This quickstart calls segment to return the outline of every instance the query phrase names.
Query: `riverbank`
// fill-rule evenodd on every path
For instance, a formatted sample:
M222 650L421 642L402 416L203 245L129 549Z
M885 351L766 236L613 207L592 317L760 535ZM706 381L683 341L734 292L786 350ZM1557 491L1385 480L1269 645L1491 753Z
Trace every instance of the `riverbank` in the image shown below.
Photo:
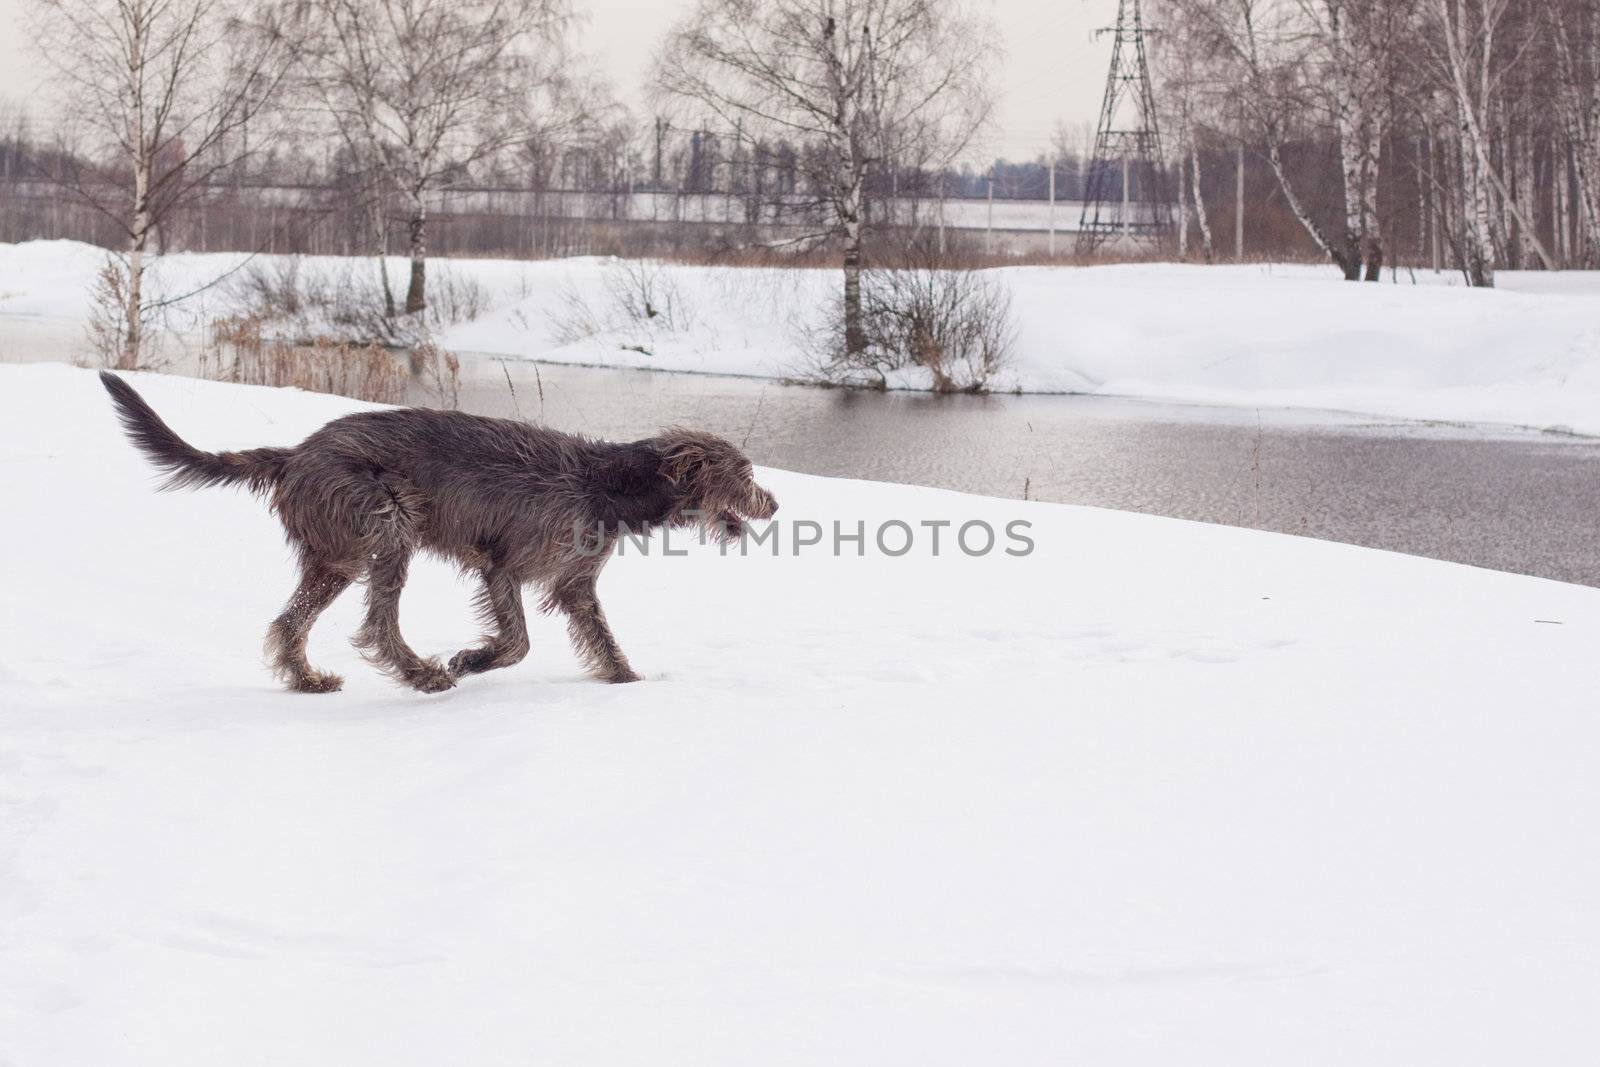
M1600 1040L1587 980L1600 951L1600 846L1590 650L1600 629L1600 591L1296 538L1142 516L761 470L788 523L1030 522L1031 554L847 554L631 555L613 562L600 587L614 628L645 682L612 688L582 677L557 619L536 618L530 659L432 698L394 689L348 647L360 596L338 601L311 638L312 660L347 677L345 692L316 698L279 693L259 661L260 635L293 581L277 525L259 502L231 491L160 494L87 371L0 366L0 459L13 512L0 527L0 555L19 564L0 588L0 764L8 818L0 822L0 1032L18 1064L435 1063L964 1064L987 1061L1224 1064L1453 1062L1568 1061ZM336 398L141 374L133 380L178 432L205 449L289 443L357 404ZM446 566L421 561L403 603L403 629L420 650L449 653L476 635L468 587Z
M1502 273L1499 291L1467 290L1453 276L1420 274L1368 286L1345 283L1326 267L1262 265L1210 267L1150 264L1082 268L1020 267L988 272L1010 296L1017 329L1014 360L992 383L993 391L1131 396L1235 406L1332 409L1412 419L1494 424L1600 435L1600 327L1593 325L1600 273ZM438 331L442 343L455 350L503 358L785 379L811 373L805 339L831 300L838 279L829 271L660 265L643 269L623 261L588 258L556 261L454 260L431 264L436 285L456 284L466 296ZM59 349L80 345L90 286L104 253L64 241L0 246L0 351L18 345L4 336L9 324L29 331L34 343ZM282 258L176 254L158 260L153 291L185 298L162 312L168 325L183 332L241 307L238 281L255 270L271 275L291 269ZM308 256L292 266L302 278L358 287L373 285L373 261ZM903 373L894 383L911 389L927 383ZM388 266L398 285L406 265L396 258ZM655 315L636 313L647 302Z

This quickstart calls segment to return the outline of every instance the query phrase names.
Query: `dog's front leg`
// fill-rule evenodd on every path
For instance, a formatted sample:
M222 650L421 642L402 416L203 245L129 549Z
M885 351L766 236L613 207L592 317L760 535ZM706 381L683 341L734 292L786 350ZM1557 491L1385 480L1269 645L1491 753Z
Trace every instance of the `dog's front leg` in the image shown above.
M422 692L439 692L455 686L455 678L437 659L420 657L405 641L399 629L399 606L401 593L408 574L409 551L401 548L385 548L374 556L367 577L367 610L365 619L352 641L369 660L399 681Z
M477 673L515 664L525 657L530 647L522 601L521 585L511 571L504 567L492 566L482 571L483 585L478 595L476 605L486 627L493 627L493 633L485 635L484 642L480 647L461 650L451 660L449 666L452 673L458 675Z
M597 596L595 575L589 575L553 592L552 601L568 616L568 631L576 650L594 676L609 683L626 683L640 680L640 676L634 672L611 632Z

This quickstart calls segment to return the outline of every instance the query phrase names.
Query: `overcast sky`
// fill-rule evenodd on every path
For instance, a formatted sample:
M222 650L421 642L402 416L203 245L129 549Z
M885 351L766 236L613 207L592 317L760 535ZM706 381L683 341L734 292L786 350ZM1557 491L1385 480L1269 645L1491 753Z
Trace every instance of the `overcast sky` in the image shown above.
M987 0L1006 47L1006 54L996 66L1001 94L999 118L979 160L995 156L1026 159L1047 145L1056 122L1092 122L1097 112L1110 53L1109 40L1094 41L1092 32L1114 20L1117 0ZM599 60L627 104L641 105L641 81L654 47L667 27L685 8L690 0L575 0L575 6L589 16L583 44ZM22 14L28 0L0 0L0 97L26 99L37 92L44 73L22 32Z

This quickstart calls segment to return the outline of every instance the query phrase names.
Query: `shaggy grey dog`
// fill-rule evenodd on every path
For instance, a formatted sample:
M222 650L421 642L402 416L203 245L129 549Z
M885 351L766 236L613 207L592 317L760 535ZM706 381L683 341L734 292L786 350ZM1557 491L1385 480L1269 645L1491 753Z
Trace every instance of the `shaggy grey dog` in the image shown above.
M304 655L309 632L321 612L354 581L366 581L366 616L354 640L369 660L401 682L428 693L449 689L460 676L515 664L529 651L521 588L530 582L543 590L542 609L564 611L575 647L593 674L611 683L639 680L610 631L596 594L596 580L622 532L697 525L725 540L740 537L744 518L770 519L778 507L773 495L754 481L750 462L734 445L714 435L676 428L633 443L607 443L513 421L422 409L397 409L350 415L328 423L296 447L206 453L181 440L124 380L103 371L100 377L132 442L168 476L162 488L241 484L269 500L299 558L300 582L268 633L268 653L275 671L291 691L328 692L341 688L341 678L312 668ZM480 645L459 651L446 666L413 651L399 631L399 600L412 555L428 550L480 576L476 605L489 631Z

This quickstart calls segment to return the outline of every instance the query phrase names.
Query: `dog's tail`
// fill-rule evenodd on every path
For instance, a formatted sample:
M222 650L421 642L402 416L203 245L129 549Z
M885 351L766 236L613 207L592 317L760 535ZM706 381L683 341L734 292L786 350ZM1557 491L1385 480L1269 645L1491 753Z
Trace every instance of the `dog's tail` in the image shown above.
M255 493L269 488L279 480L285 463L293 451L282 448L260 448L237 452L208 453L198 450L184 441L165 423L133 388L118 376L102 371L98 377L112 398L123 427L133 444L159 469L167 475L162 489L199 488L227 484L245 484Z

